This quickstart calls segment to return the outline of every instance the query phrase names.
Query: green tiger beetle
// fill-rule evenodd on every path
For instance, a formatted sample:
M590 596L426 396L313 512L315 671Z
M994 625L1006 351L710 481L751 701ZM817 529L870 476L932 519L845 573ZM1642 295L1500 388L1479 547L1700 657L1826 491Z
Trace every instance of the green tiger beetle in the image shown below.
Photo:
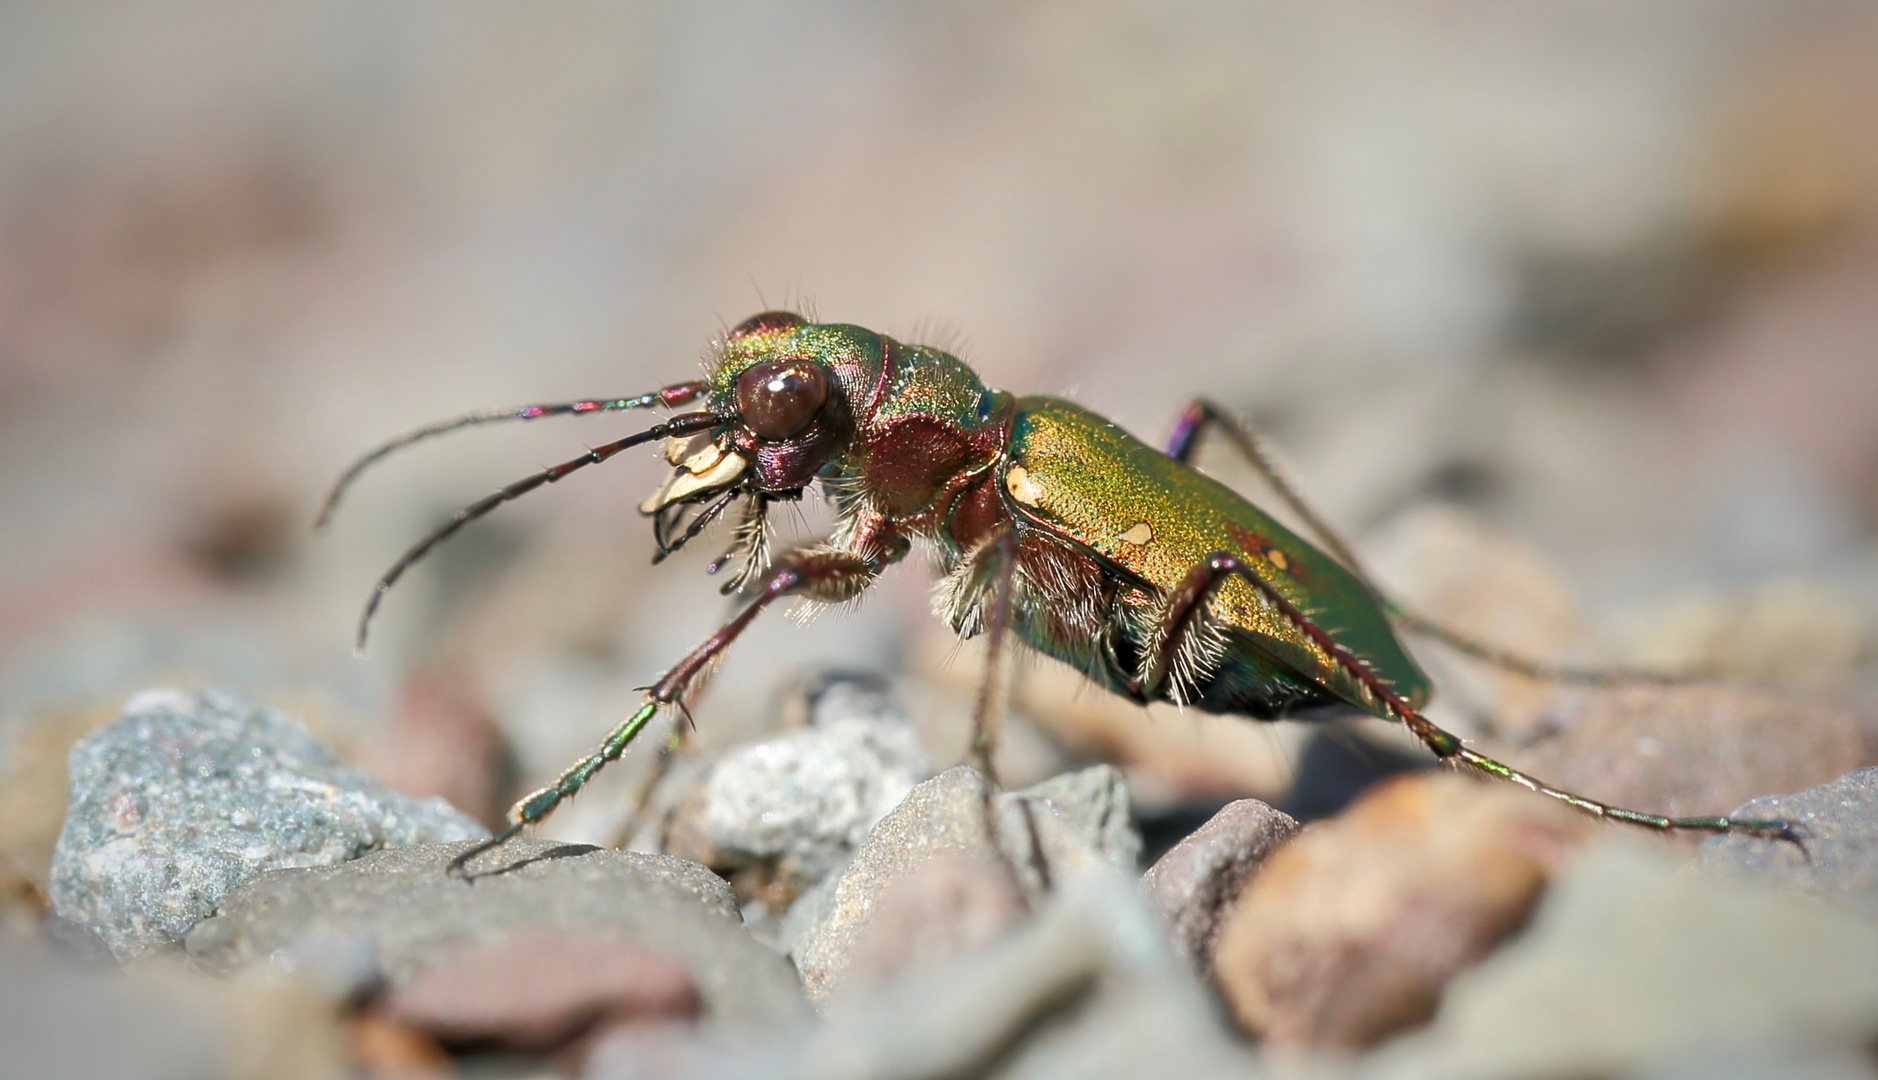
M786 596L828 605L855 599L920 540L935 548L944 576L935 593L935 611L962 637L986 634L991 658L977 701L972 753L988 777L996 664L1007 632L1120 696L1266 720L1351 708L1405 725L1439 760L1515 783L1595 816L1662 830L1734 832L1798 841L1797 826L1781 820L1665 816L1617 807L1561 790L1478 752L1422 714L1431 686L1394 634L1397 623L1425 630L1478 657L1535 675L1602 680L1598 673L1557 670L1502 653L1414 617L1382 596L1349 550L1272 467L1251 430L1204 400L1185 409L1163 451L1067 400L992 390L956 356L849 325L813 323L792 312L768 311L747 319L717 341L708 376L644 394L477 412L417 429L371 452L343 474L319 514L322 525L359 472L400 447L476 424L660 407L695 409L518 481L463 509L409 551L378 581L358 625L359 647L381 599L405 571L440 542L505 502L636 446L664 439L672 474L638 509L653 520L657 563L736 506L735 539L709 572L737 564L723 590L748 596L744 608L649 687L643 702L586 757L511 809L509 826L455 861L454 870L542 819L622 753L662 708L682 708L693 684L764 610ZM1260 470L1324 547L1317 547L1190 463L1200 438L1216 428ZM840 522L830 539L770 557L770 505L798 499L819 483Z

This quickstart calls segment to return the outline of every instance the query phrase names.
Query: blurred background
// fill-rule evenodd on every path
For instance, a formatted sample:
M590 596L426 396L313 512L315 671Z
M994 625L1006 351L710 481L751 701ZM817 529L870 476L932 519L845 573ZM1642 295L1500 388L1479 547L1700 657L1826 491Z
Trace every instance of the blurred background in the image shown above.
M143 685L230 684L295 712L364 769L487 816L584 750L731 608L701 572L714 543L652 569L650 531L632 509L663 473L652 449L534 494L461 534L390 595L367 657L351 656L352 623L377 573L460 504L643 424L631 414L481 430L411 451L368 475L325 536L309 528L324 487L357 455L393 433L470 408L639 392L692 376L713 335L755 310L782 305L957 349L993 386L1066 395L1157 441L1184 400L1205 393L1258 422L1328 518L1346 526L1392 588L1485 637L1551 658L1704 666L1869 703L1878 571L1878 7L1853 0L1715 0L1259 4L1041 3L8 5L0 13L0 640L0 846L19 874L40 874L63 808L64 750ZM888 673L926 723L936 763L958 761L977 662L927 615L928 568L909 560L858 613L760 624L696 705L699 744L721 745L786 720L791 686L828 667ZM1248 794L1283 798L1307 743L1303 731L1123 707L1039 662L1021 670L1005 753L1015 783L1097 756L1124 762L1145 813ZM1447 720L1477 733L1520 713L1520 691L1430 653ZM551 823L547 835L610 839L643 755Z

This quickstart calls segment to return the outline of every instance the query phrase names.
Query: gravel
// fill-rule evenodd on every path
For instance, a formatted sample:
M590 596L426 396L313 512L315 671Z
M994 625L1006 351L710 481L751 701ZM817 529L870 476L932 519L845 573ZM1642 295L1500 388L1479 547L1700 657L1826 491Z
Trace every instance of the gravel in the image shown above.
M806 1014L801 988L787 961L753 939L742 927L734 895L723 881L698 864L661 855L606 850L523 838L477 860L472 880L445 872L464 844L393 848L340 866L276 871L258 877L231 896L216 916L198 925L185 940L190 958L206 971L227 972L265 962L290 968L342 966L334 960L360 950L370 959L357 981L387 980L395 990L467 945L536 930L580 930L669 954L686 968L701 993L706 1017L725 1022L767 1021Z
M401 795L341 765L295 719L227 691L148 690L132 697L118 720L83 739L69 755L69 809L54 852L49 891L56 914L100 936L120 960L176 941L243 883L270 869L334 865L381 848L486 837L486 829L439 799L420 800Z

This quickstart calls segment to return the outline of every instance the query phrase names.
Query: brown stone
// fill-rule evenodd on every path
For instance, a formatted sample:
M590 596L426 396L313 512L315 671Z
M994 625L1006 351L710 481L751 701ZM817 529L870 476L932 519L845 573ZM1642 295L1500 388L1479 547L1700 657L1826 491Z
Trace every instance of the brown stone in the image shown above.
M456 1076L457 1071L451 1058L429 1034L380 1012L368 1010L353 1016L346 1026L347 1051L352 1064L365 1076L377 1080L415 1080L425 1078Z
M1519 788L1438 772L1382 783L1336 819L1311 826L1276 851L1252 879L1220 932L1215 958L1217 981L1241 1025L1271 1046L1363 1047L1432 1015L1447 979L1481 959L1524 921L1551 876L1593 827L1589 819Z
M696 985L680 961L642 946L590 934L539 930L460 949L393 991L383 1007L387 1017L433 1035L446 1044L494 1045L521 1050L549 1052L599 1028L632 1020L696 1018L702 1004Z
M1296 820L1258 800L1245 799L1230 803L1159 859L1141 878L1142 889L1159 911L1177 951L1205 978L1211 975L1217 935L1248 882L1271 853L1299 830Z
M927 965L987 945L1023 918L1027 911L1027 901L1003 865L987 857L959 852L940 852L889 884L877 901L873 917L864 928L842 979L844 994L873 985L905 969Z

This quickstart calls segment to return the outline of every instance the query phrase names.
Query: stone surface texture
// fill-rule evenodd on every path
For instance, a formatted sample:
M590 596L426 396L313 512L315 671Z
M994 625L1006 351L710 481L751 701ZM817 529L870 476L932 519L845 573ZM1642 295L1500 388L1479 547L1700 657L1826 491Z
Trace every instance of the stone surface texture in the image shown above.
M666 837L665 852L729 871L753 863L771 863L779 874L810 885L843 866L877 823L932 771L916 730L887 701L846 691L847 684L836 684L817 701L812 725L735 748L710 766L678 810Z
M1733 810L1734 816L1798 821L1804 836L1804 852L1789 843L1771 843L1754 837L1727 835L1712 837L1701 845L1701 862L1706 866L1728 868L1771 883L1789 883L1827 897L1878 920L1878 767L1866 767L1827 783L1792 794L1756 799Z
M842 989L848 993L882 982L897 972L923 966L988 945L1029 914L1026 900L1006 866L982 856L942 851L891 882L878 899L871 918L859 935L842 976Z
M356 945L370 955L374 976L388 980L394 992L463 947L532 931L578 932L649 948L677 959L700 988L706 1018L725 1021L762 1021L804 1015L807 1009L797 979L785 960L750 937L741 925L734 896L724 882L700 865L669 857L520 839L476 860L470 880L446 874L447 865L467 844L393 848L340 866L276 871L258 877L229 898L215 917L197 926L185 939L189 955L203 969L221 973L265 961L297 969L331 962L331 955Z
M1217 935L1248 882L1273 851L1298 832L1299 824L1288 815L1260 801L1246 798L1229 804L1167 852L1145 872L1139 884L1150 903L1160 914L1177 953L1190 962L1203 977L1211 977Z
M1031 903L1038 902L1054 887L1089 872L1134 872L1141 842L1129 819L1127 789L1118 770L1105 765L1062 776L1018 792L988 794L981 776L961 765L919 785L874 829L824 900L820 921L789 944L811 998L824 999L836 990L888 888L937 854L948 853L975 856L1009 868ZM984 811L990 803L994 826L988 829Z
M1724 1054L1737 1065L1780 1058L1803 1046L1810 1055L1857 1055L1878 1037L1878 927L1819 899L1686 868L1654 844L1610 834L1561 875L1519 937L1449 987L1431 1027L1386 1045L1355 1072L1361 1080L1482 1080L1512 1077L1646 1076L1680 1056ZM1702 1075L1781 1076L1750 1070Z
M1478 961L1524 921L1551 876L1594 827L1587 819L1551 801L1509 786L1445 772L1384 782L1339 817L1310 827L1275 852L1249 884L1220 932L1215 959L1217 982L1241 1025L1269 1046L1354 1048L1369 1045L1432 1014L1447 980Z
M49 892L57 914L98 934L121 960L175 941L244 882L269 869L333 865L384 847L485 837L485 828L439 800L419 800L398 794L341 765L292 718L224 691L151 690L130 698L120 719L83 739L70 754L69 810L54 853Z
M473 942L449 953L391 992L383 1007L389 1017L452 1044L476 1043L526 1051L553 1051L600 1028L641 1019L695 1019L703 1006L697 987L683 963L655 949L586 932L535 929L489 942Z
M588 1075L598 1080L768 1078L868 1078L872 1080L995 1076L1003 1080L1099 1080L1169 1076L1200 1079L1258 1076L1257 1060L1218 1020L1216 1009L1183 962L1169 951L1156 919L1127 880L1111 870L1079 875L1040 907L1038 917L993 946L933 967L911 970L865 994L847 995L830 1004L823 1025L779 1031L740 1043L677 1032L626 1031L596 1048Z
M1629 808L1674 815L1720 814L1753 798L1819 785L1869 762L1858 715L1841 705L1793 694L1774 696L1735 685L1693 685L1560 690L1525 738L1511 744L1480 739L1478 748L1563 788Z

